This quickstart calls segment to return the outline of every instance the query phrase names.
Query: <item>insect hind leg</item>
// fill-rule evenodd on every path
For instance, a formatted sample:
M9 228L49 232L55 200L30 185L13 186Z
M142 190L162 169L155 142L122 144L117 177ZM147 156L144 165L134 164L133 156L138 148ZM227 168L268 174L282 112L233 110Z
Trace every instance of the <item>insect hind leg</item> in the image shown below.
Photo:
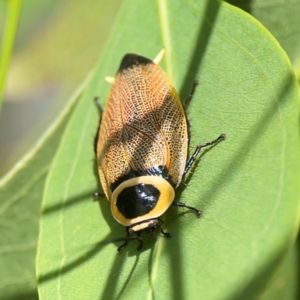
M103 108L101 104L100 105L99 97L94 97L94 101L98 108L98 109L102 116L103 112Z
M101 120L103 113L103 108L101 104L100 105L99 97L95 97L94 100L94 101L98 108L100 115L99 125L98 125L96 134L94 138L94 152L97 156L97 147L99 135L99 131L101 122Z
M197 87L199 83L199 80L195 79L197 80L194 80L192 88L188 97L187 98L183 103L184 110L185 109L186 109L193 97L195 93Z
M184 176L191 168L195 162L199 153L201 150L201 149L206 147L215 145L216 144L222 140L223 140L227 137L226 136L225 134L221 134L218 138L210 142L208 142L204 144L200 145L197 146L193 154L188 161L185 167L185 169L183 175Z
M199 81L198 80L194 80L192 88L188 97L182 104L184 110L187 127L188 135L188 144L190 143L191 133L190 128L191 126L188 118L187 113L186 111L189 103L193 97L194 94L197 86L199 83Z

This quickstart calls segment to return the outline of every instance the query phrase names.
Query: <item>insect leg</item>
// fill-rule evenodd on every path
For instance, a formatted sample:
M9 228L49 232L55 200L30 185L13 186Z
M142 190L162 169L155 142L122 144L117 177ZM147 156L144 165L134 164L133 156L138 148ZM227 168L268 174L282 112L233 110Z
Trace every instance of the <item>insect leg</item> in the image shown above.
M184 110L185 109L186 109L189 103L193 97L194 94L197 86L199 84L199 80L194 80L192 88L188 97L183 103Z
M215 144L216 144L222 140L226 138L226 136L225 134L221 134L218 138L210 142L200 145L197 146L193 154L190 158L187 163L184 171L183 176L188 172L194 163L201 149L207 147L207 146L211 146Z
M102 192L95 192L93 195L94 199L96 199L102 196L103 197L105 197L105 194Z
M99 101L99 97L95 97L94 100L94 101L98 108L100 113L100 117L99 124L97 130L97 132L94 139L94 151L97 156L97 145L99 136L99 132L101 121L101 120L103 113L103 108Z
M125 241L122 245L117 248L118 253L119 252L127 245L129 241L137 240L139 243L137 250L141 250L143 243L142 239L140 235L142 233L138 232L137 232L135 236L131 236L129 235L133 232L130 229L130 227L127 227L126 230L127 234L125 238L119 239L117 240L123 240Z
M164 230L161 225L159 225L161 232L165 237L170 238L173 236L169 233L165 231Z
M203 212L194 207L186 205L185 203L179 202L174 202L171 204L175 206L187 208L193 211L197 214L198 217L200 217L202 213Z
M117 248L118 253L119 252L128 244L128 240L130 236L130 233L129 228L126 228L126 234L125 241L122 245Z
M103 113L103 108L101 104L100 105L99 97L95 97L94 100L94 101L98 108L100 113L101 113L102 116Z
M138 240L139 244L136 250L138 251L142 249L143 243L143 241L140 235L140 232L138 232L136 238Z
M182 104L184 111L186 119L188 135L188 145L190 144L190 140L191 136L190 127L191 127L190 123L188 119L186 110L188 105L192 98L195 92L196 88L199 83L198 79L197 81L196 79L193 84L192 88L188 97Z

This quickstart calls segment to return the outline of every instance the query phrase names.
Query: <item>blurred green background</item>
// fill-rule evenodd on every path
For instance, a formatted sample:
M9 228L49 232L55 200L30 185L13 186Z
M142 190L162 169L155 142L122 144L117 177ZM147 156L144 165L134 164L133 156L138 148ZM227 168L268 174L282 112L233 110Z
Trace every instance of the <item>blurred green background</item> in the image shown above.
M66 102L98 60L113 23L113 22L122 0L82 1L32 0L22 2L19 24L4 95L4 101L0 118L0 177L7 173L18 160L31 148L49 125L56 117ZM7 14L7 1L0 1L0 35L2 36Z

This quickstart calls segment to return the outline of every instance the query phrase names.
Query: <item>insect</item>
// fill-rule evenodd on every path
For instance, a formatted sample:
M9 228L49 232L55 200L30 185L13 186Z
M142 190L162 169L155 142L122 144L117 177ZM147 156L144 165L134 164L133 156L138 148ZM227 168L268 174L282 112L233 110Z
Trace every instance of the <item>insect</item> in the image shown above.
M200 216L202 211L183 203L174 201L176 189L182 181L183 177L191 168L202 148L213 145L225 138L225 134L210 142L197 146L191 158L187 160L189 140L188 124L183 106L178 95L164 71L157 65L162 56L161 52L156 59L152 60L136 54L126 54L123 58L115 78L110 80L112 86L105 109L102 115L98 133L95 140L95 148L100 179L104 193L111 205L111 211L114 218L121 224L126 227L127 236L123 239L124 243L118 248L119 252L131 239L139 242L138 250L142 248L143 242L141 236L142 232L152 232L159 228L162 234L167 237L171 237L170 233L164 231L160 218L171 205L188 208ZM188 102L192 97L198 82L195 81Z

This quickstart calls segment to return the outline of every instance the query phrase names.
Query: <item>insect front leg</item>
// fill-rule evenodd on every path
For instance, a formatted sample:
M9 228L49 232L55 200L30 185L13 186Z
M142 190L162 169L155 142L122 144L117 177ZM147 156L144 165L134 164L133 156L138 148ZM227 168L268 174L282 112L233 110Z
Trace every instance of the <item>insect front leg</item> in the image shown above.
M125 238L123 239L117 239L120 240L124 240L124 243L120 246L117 249L118 253L119 252L127 245L129 241L133 241L134 240L138 241L139 244L137 248L138 251L142 249L143 243L142 237L141 236L141 232L133 232L131 229L131 227L126 227L126 232L127 234ZM133 236L131 236L132 233L136 234Z
M119 252L128 244L128 240L130 236L130 232L128 227L126 227L126 237L124 239L125 242L120 246L117 248L118 253Z

